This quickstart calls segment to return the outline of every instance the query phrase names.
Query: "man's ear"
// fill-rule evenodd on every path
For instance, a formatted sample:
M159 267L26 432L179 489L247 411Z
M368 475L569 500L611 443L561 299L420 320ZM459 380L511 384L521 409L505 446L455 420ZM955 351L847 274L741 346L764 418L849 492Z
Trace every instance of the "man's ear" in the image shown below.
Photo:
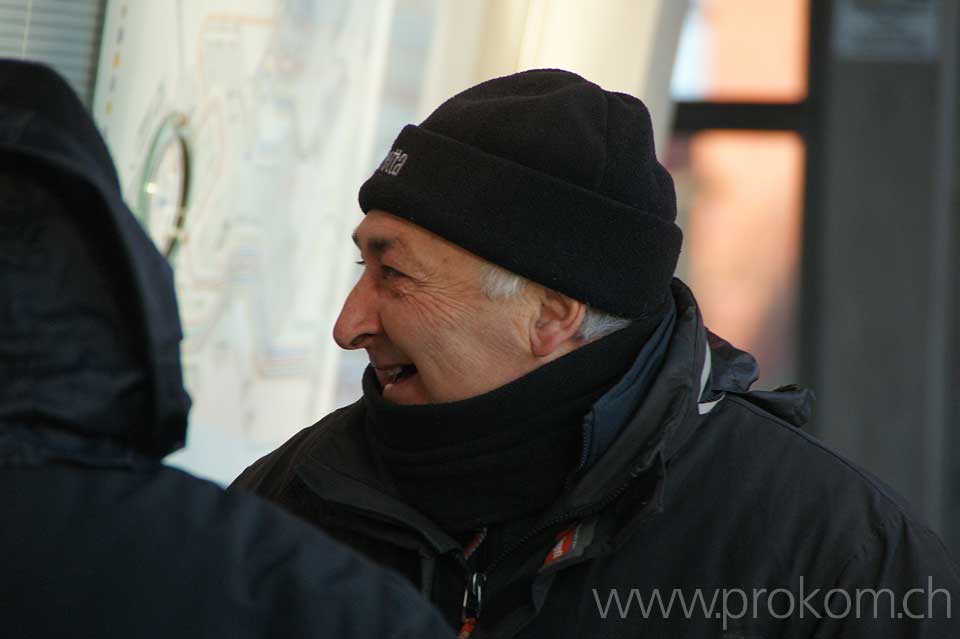
M586 313L586 305L547 288L541 288L539 314L534 320L530 335L531 351L537 357L546 357L556 354L564 354L568 349L563 348L564 344L570 346L569 341L573 339L580 328ZM565 352L558 353L558 348Z

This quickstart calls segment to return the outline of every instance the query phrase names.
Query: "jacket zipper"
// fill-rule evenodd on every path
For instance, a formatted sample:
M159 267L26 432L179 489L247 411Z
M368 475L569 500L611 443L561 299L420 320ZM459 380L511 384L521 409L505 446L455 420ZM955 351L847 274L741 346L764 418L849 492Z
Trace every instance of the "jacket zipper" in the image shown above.
M498 567L512 554L544 532L558 525L601 511L621 496L643 471L637 467L631 474L631 478L597 504L558 515L547 522L535 528L502 552L491 562L484 571L467 571L467 584L465 589L461 617L462 622L472 622L471 629L479 619L482 609L483 593L488 577Z
M471 620L475 623L479 619L482 608L483 589L487 578L483 572L472 572L469 576L464 595L461 616L461 623L466 623Z

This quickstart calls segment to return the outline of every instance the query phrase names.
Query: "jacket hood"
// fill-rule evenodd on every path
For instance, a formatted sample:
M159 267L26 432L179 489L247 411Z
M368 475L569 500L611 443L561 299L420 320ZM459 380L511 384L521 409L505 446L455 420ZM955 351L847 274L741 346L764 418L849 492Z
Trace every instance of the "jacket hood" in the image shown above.
M709 375L709 381L700 400L706 402L717 401L727 394L736 395L795 427L804 427L810 420L816 399L812 390L793 384L782 386L770 391L749 390L759 377L759 367L755 359L750 353L738 349L725 340L707 331L707 341L710 351L711 369Z
M76 94L57 73L40 64L0 59L0 175L37 185L60 205L35 208L0 199L0 317L0 426L54 427L89 436L108 436L153 457L161 457L184 444L190 399L183 386L179 355L181 332L171 269L123 201L118 178L105 142Z

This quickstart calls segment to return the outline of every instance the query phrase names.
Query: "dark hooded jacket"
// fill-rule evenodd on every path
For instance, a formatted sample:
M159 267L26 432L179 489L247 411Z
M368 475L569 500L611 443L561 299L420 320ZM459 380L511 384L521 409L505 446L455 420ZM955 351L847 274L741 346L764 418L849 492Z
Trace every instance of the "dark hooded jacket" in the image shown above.
M337 410L246 470L233 485L272 499L382 563L402 572L434 600L463 636L545 638L722 637L731 639L820 638L943 638L960 636L956 605L960 605L960 570L937 538L884 484L799 429L809 418L812 395L794 386L771 392L750 392L757 370L753 358L706 331L689 289L676 280L672 289L677 312L660 368L611 445L588 467L575 475L556 502L520 535L500 534L501 542L468 549L398 497L381 476L363 430L364 402ZM871 597L868 588L880 593L875 614ZM851 597L851 609L844 615L845 596ZM644 379L633 370L624 378Z
M171 271L124 204L108 150L79 100L60 77L44 66L0 60L0 513L0 637L438 637L451 635L437 614L398 576L367 562L298 519L251 495L226 494L215 485L162 465L160 459L184 443L189 399L182 385L179 358L180 329Z

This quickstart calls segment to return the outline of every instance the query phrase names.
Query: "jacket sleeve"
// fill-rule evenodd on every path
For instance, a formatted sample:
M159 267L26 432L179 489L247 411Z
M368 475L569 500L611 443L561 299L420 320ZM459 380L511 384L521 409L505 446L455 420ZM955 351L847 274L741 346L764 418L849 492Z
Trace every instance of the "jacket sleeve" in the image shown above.
M850 558L833 590L822 593L822 617L814 639L952 639L960 636L960 568L936 535L924 526L914 523L901 514L892 522L876 532L876 537L868 541Z

